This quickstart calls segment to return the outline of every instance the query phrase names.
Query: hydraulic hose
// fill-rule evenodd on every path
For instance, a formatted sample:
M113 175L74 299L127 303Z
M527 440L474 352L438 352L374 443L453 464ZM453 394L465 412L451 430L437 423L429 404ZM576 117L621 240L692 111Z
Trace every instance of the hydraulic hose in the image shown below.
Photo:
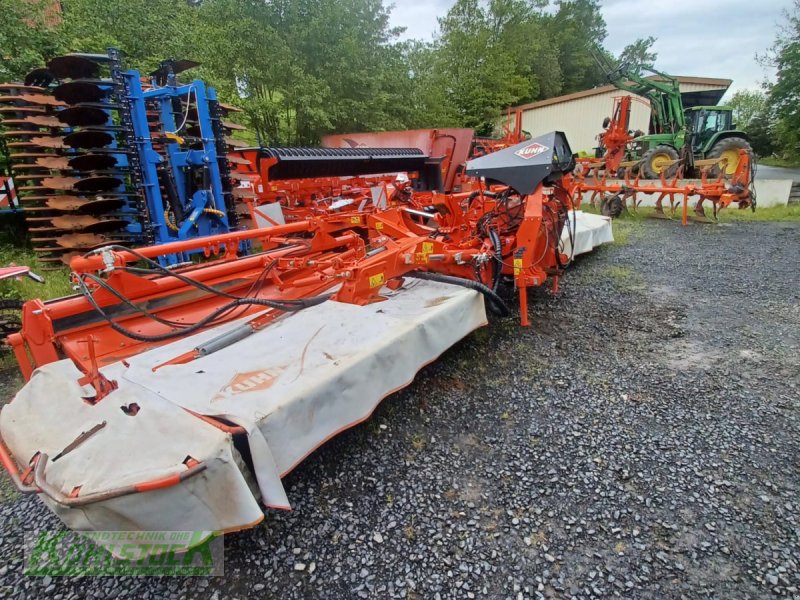
M496 292L501 277L502 249L502 244L498 233L493 229L489 229L488 233L493 245L495 253L495 261L493 262L494 268L493 273L492 290Z
M495 314L501 317L506 317L510 315L510 310L498 294L487 286L479 282L462 278L436 273L421 271L414 271L407 274L408 277L460 286L477 291L484 295L491 311Z
M491 191L485 190L481 193L482 191L476 190L469 195L467 199L467 207L470 208L473 202L478 196L482 195L486 197L495 198L497 197L497 193Z
M100 307L83 280L81 278L79 285L84 296L94 309L109 325L112 329L125 336L138 341L148 343L155 343L183 337L195 332L212 323L218 318L233 308L240 306L254 305L263 306L287 312L292 312L319 304L329 299L331 295L327 294L302 300L300 304L288 305L284 302L266 299L250 298L238 298L220 307L199 321L183 329L167 332L157 335L144 335L130 330L120 325Z

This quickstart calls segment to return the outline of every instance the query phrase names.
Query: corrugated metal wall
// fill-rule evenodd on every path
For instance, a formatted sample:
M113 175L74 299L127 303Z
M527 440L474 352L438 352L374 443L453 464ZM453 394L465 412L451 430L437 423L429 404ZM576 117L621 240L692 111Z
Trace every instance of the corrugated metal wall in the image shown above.
M530 132L534 137L555 130L564 131L574 153L583 151L593 155L597 142L596 137L602 130L602 123L605 118L611 116L614 96L630 95L618 89L607 92L527 110L523 112L522 123L523 130ZM640 102L635 101L632 105L630 129L647 131L649 123L649 107ZM681 83L681 92L689 92L723 88L691 83Z

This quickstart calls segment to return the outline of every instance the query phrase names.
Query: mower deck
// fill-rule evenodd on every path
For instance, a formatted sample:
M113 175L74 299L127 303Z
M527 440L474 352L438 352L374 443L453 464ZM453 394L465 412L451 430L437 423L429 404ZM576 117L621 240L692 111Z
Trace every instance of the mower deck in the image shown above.
M70 359L43 365L0 415L0 428L5 444L21 463L39 453L48 457L36 480L43 499L69 527L78 530L236 530L256 525L264 516L257 500L272 508L291 508L280 479L316 448L336 434L366 419L385 396L411 383L417 371L470 332L486 324L483 298L474 291L446 284L410 280L385 301L363 306L330 301L279 319L261 331L216 352L184 364L164 364L234 327L242 321L226 324L102 367L104 377L115 380L119 387L94 405L85 400L95 391L76 382L82 376Z

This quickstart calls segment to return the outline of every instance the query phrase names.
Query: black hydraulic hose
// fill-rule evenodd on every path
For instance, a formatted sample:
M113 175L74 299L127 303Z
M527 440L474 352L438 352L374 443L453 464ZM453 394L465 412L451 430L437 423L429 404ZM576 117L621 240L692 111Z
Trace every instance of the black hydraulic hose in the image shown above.
M179 328L184 328L189 326L185 323L181 323L161 318L142 307L136 304L126 297L100 278L91 274L86 273L78 275L81 281L88 279L98 286L104 289L130 308L139 313L157 322L170 327Z
M206 285L198 281L166 268L151 259L132 249L121 246L114 245L107 247L113 250L123 251L132 254L153 267L149 270L139 269L135 267L125 267L125 270L134 273L148 273L157 272L163 275L175 278L186 284L197 288L208 293L234 300L241 298ZM303 306L303 300L288 300L284 301L275 301L287 306L298 305Z
M116 323L99 305L82 279L78 281L83 295L101 317L109 324L112 329L125 336L138 341L148 343L155 343L186 336L206 326L228 311L239 306L250 305L264 306L286 312L295 311L322 303L330 298L330 294L323 295L303 300L303 305L289 306L281 302L267 299L247 298L239 298L217 309L199 321L178 331L172 331L157 335L145 335L134 332Z
M477 291L484 295L492 312L501 317L506 317L510 315L510 310L498 294L485 285L479 282L452 276L422 271L414 271L407 274L408 277L460 286Z
M471 193L468 197L467 202L467 207L470 208L474 199L481 195L492 198L497 198L497 193L490 191L486 190L482 192L476 190Z
M502 244L498 233L493 229L489 229L488 233L494 247L496 261L493 261L494 270L493 271L492 290L496 292L501 277L502 265Z

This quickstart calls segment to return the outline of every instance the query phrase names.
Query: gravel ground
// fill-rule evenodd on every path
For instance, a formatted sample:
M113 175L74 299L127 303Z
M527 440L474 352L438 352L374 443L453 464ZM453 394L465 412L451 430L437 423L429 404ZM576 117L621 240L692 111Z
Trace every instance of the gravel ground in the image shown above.
M261 527L225 538L225 578L34 578L21 575L22 529L58 528L58 521L34 498L7 497L0 507L0 596L64 598L107 597L436 598L625 597L638 598L747 598L800 595L800 400L800 223L749 223L712 227L645 221L621 224L627 241L579 260L556 299L541 291L533 296L534 327L523 331L514 320L497 322L464 340L421 373L410 387L386 400L369 421L326 444L285 480L294 511L269 513Z

